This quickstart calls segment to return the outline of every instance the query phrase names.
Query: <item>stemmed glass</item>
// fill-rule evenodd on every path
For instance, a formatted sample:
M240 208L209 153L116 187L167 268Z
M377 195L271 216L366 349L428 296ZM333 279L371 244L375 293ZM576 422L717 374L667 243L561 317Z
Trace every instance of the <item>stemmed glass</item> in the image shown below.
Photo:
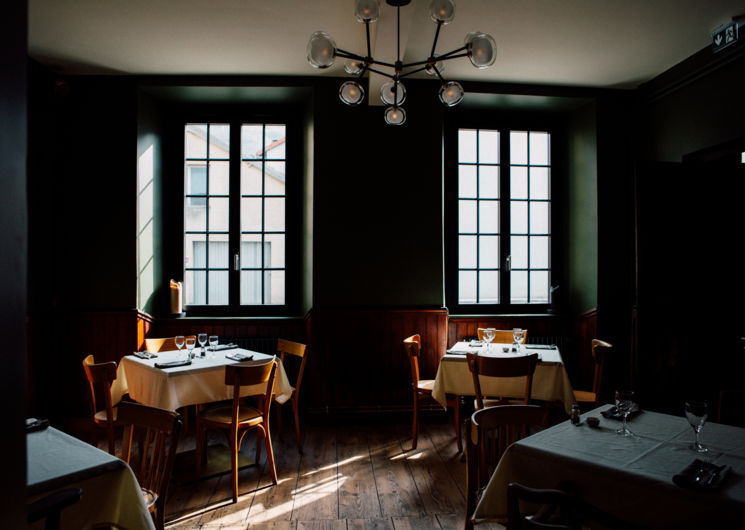
M699 438L702 428L708 417L707 406L706 402L698 401L689 401L685 403L685 413L689 423L694 431L694 443L688 447L699 453L704 453L708 451L708 448L702 445Z
M484 338L487 342L487 351L490 349L491 343L494 339L496 335L496 330L493 328L486 328L483 332L483 336Z
M615 394L615 401L617 410L622 416L623 420L622 427L616 431L619 434L626 436L633 436L633 434L627 427L627 418L630 413L634 403L635 397L635 392L628 390L618 390Z
M186 347L188 351L188 357L189 359L193 359L193 350L195 346L196 341L194 336L190 336L186 338Z
M519 354L521 350L521 345L524 333L524 331L520 328L513 328L513 337L514 345L513 343L514 350Z
M201 347L201 357L205 357L205 346L207 343L208 337L206 333L199 333L198 336L198 341Z
M211 353L210 358L214 358L216 350L216 346L218 345L218 336L216 335L210 335L208 340L209 342Z
M181 357L181 351L184 346L185 342L185 337L180 335L179 336L175 336L174 342L179 352L178 358L180 359Z

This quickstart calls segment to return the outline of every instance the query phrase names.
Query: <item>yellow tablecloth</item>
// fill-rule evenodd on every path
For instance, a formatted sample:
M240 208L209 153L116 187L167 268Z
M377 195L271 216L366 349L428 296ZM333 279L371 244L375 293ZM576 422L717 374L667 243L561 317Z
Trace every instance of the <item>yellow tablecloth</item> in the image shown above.
M536 400L547 401L562 401L568 415L574 401L573 390L564 366L559 350L555 348L532 347L526 344L524 353L538 353L540 359L534 373L531 397ZM446 407L446 394L474 396L473 380L463 353L447 353L440 361L433 390L433 398ZM524 394L525 383L523 378L504 378L480 377L482 391L487 395L493 396L521 398ZM466 342L458 342L447 352L477 352L481 355L496 356L516 356L511 352L504 352L502 348L509 348L509 344L492 344L488 349L482 346L472 347Z
M232 399L232 386L225 385L225 365L237 363L225 356L240 353L253 355L252 361L244 361L240 364L256 364L276 357L266 354L240 349L232 349L225 351L217 351L214 358L210 358L209 352L206 358L194 357L191 365L164 369L156 368L155 363L167 362L179 359L179 351L158 352L156 359L141 359L132 355L123 357L117 369L117 379L112 390L112 397L116 403L123 394L128 392L131 398L140 403L165 409L172 410L185 406ZM290 398L292 389L283 366L277 358L278 365L273 390L279 402L283 402ZM262 394L265 390L264 385L242 387L241 396Z

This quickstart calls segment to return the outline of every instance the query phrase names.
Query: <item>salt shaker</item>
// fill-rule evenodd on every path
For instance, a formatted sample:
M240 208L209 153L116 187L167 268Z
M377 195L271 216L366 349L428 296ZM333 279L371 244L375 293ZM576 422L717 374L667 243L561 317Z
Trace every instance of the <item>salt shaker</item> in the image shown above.
M574 404L572 405L571 414L571 423L574 425L579 425L580 423L580 409L578 404Z

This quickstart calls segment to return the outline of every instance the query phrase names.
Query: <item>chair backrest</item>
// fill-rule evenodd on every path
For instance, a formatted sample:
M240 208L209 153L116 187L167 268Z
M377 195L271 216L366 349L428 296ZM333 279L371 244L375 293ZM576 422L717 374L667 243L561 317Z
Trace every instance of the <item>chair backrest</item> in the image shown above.
M155 516L157 528L162 528L165 514L165 502L181 430L182 422L178 413L171 411L127 401L122 401L118 409L118 421L124 425L122 444L122 457L132 468L147 500L151 496L151 502L155 502ZM139 451L133 451L133 443L137 439Z
M169 337L165 338L145 338L145 350L152 353L157 353L163 351L172 351L178 349L175 344L175 337Z
M495 343L499 343L510 344L514 342L513 334L512 330L495 330L495 337L492 342ZM484 340L484 330L487 328L477 328L477 334L478 340ZM525 344L527 337L527 330L522 330L524 331L522 339L521 344Z
M510 444L528 435L530 427L542 427L545 423L545 410L537 405L503 405L476 410L467 421L466 436L467 508L466 517L470 518L474 511L483 488L487 485L503 453Z
M606 356L613 347L610 343L597 339L592 339L591 345L592 355L594 362L594 370L592 391L598 400L603 377L603 369L605 364Z
M514 482L508 484L507 494L508 512L507 530L512 530L571 529L600 527L609 530L629 530L641 528L637 525L621 519L567 492L557 489L537 489L524 486ZM534 512L528 514L522 509L520 501L528 503Z
M416 388L419 380L419 375L418 358L421 351L421 338L419 334L416 334L406 338L403 342L405 351L409 357L410 361L412 381L412 385Z
M258 364L241 364L227 365L225 368L225 384L233 387L232 421L236 423L239 413L241 404L240 389L241 386L250 386L262 384L266 384L264 392L261 395L260 405L262 414L267 421L269 417L269 410L271 402L273 386L277 364L273 358L264 363Z
M531 393L534 370L538 360L538 354L521 355L506 357L498 357L484 356L469 352L466 356L469 369L472 375L476 400L478 409L483 408L483 397L479 376L496 377L525 377L524 403L528 405Z
M106 409L108 421L113 421L114 416L113 412L113 408L117 403L112 402L111 387L117 376L117 366L116 362L112 361L100 363L95 363L94 355L88 355L82 363L89 385L90 390L89 394L92 417L100 410ZM100 408L97 404L97 397L104 399L104 406Z
M277 350L281 362L287 371L286 358L287 355L295 356L301 359L299 368L297 372L297 376L294 387L295 389L295 394L299 394L302 379L307 359L307 345L283 339L277 339Z

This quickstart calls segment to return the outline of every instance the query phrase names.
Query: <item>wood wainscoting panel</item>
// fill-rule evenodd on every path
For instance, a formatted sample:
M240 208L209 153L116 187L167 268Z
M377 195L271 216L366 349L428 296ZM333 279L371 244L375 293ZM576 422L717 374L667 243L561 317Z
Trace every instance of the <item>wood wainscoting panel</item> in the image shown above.
M510 330L517 327L527 330L527 342L530 343L532 337L561 337L565 335L561 319L555 315L516 315L512 316L488 315L481 316L450 316L448 323L448 335L447 342L448 348L453 346L457 341L477 337L477 328L483 328L490 327L502 330Z

